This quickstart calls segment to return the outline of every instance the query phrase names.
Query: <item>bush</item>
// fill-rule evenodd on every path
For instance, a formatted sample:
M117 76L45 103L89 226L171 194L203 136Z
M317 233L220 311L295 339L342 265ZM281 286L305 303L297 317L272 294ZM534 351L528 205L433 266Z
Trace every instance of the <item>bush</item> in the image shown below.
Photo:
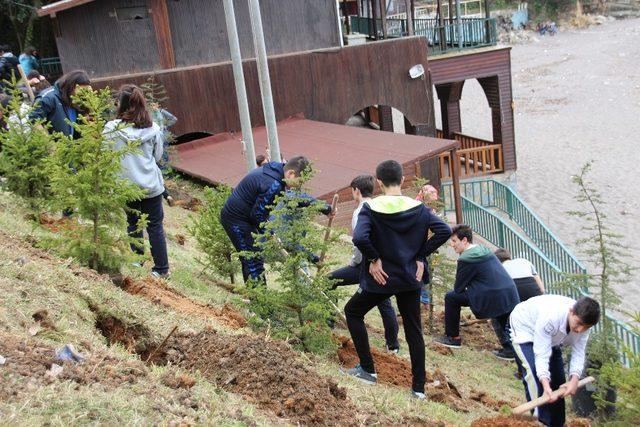
M616 388L617 393L616 412L615 419L611 422L616 425L640 425L640 354L634 354L630 348L624 348L625 353L630 362L630 368L626 368L616 361L605 364L602 368L600 374L604 380ZM640 323L640 311L635 316L636 323ZM634 331L640 335L640 327L635 326Z
M324 204L320 202L309 204L309 199L297 191L290 191L277 197L271 219L263 225L265 234L256 239L256 245L262 250L259 254L277 275L267 288L263 283L250 283L248 291L251 301L250 309L257 314L250 322L255 326L269 329L271 334L278 338L286 339L302 350L320 354L332 353L337 348L327 321L333 318L334 308L333 302L339 299L338 291L331 290L332 281L327 278L328 265L319 266L315 275L311 273L311 266L315 258L314 254L320 254L329 242L324 241L324 228L314 222ZM247 253L242 256L256 256L256 254Z
M229 278L231 283L235 283L235 275L240 271L240 263L234 255L235 250L220 221L220 213L231 192L231 188L222 184L215 189L205 188L203 203L197 214L191 216L191 223L187 228L188 232L195 238L199 249L204 253L204 256L196 260L205 267L205 271Z
M120 161L124 156L138 152L136 143L131 143L121 150L113 151L111 142L103 134L106 113L110 107L110 94L107 89L96 91L82 87L73 99L74 104L80 106L85 113L80 115L74 129L80 138L60 137L55 144L55 149L48 163L51 176L51 186L54 196L51 207L61 210L75 208L72 225L64 229L60 238L56 243L64 256L70 256L100 272L116 272L124 262L134 257L130 249L130 243L142 244L141 240L130 238L126 232L127 226L125 212L127 203L144 197L144 191L120 175ZM139 225L143 227L144 217Z
M31 108L27 104L23 104L21 93L14 85L11 91L11 100L7 107L1 110L7 122L7 128L0 131L0 171L6 180L6 186L8 190L25 199L36 218L50 196L50 187L49 174L45 167L46 160L52 149L55 137L49 134L41 121L29 122L28 118Z

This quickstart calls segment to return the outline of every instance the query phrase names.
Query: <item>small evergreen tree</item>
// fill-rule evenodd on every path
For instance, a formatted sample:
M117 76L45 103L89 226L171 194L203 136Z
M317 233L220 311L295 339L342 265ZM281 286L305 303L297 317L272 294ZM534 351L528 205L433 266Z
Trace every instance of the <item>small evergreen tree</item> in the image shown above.
M608 314L609 308L620 304L620 299L614 286L626 283L631 273L631 269L624 259L629 257L623 250L623 245L618 241L622 236L616 233L611 232L607 222L607 216L604 211L605 203L592 182L587 179L592 166L592 162L588 162L581 169L580 173L572 178L573 182L578 186L579 192L575 199L586 206L585 210L570 211L569 214L586 222L581 228L585 232L585 236L575 242L593 266L595 272L586 274L589 291L598 298L601 308L602 351L604 352L603 357L608 358L612 354L617 354L615 347L616 343L612 341L614 336ZM607 360L601 360L602 364Z
M569 214L578 218L586 223L582 227L586 237L579 239L576 243L593 267L594 272L577 277L578 286L586 283L591 294L599 300L601 311L600 330L591 337L588 346L588 356L587 365L591 374L597 377L598 384L596 397L601 415L605 415L607 409L612 403L607 395L611 387L608 377L599 374L602 366L620 365L617 336L613 333L612 322L609 317L609 309L618 305L621 301L614 286L626 283L631 273L631 267L624 261L628 256L623 250L623 246L619 241L621 235L611 232L607 223L607 216L604 212L605 204L599 192L588 178L593 162L587 162L581 169L580 173L572 178L579 190L575 199L587 207L583 210L570 211Z
M216 188L205 188L203 203L197 214L191 215L191 223L187 228L188 232L195 238L199 249L204 253L204 257L196 259L204 266L205 270L229 278L231 283L235 283L235 276L240 269L239 263L234 254L235 250L220 221L220 213L231 192L231 187L221 185Z
M264 229L264 236L257 236L256 245L262 250L257 256L262 257L276 275L267 288L262 284L250 284L248 291L251 299L251 309L258 315L250 320L254 326L267 327L275 337L289 340L302 350L321 354L335 351L336 345L327 321L335 315L333 300L338 300L339 292L331 289L332 282L327 276L330 267L325 263L317 269L316 275L311 273L311 265L316 259L315 255L320 253L334 240L324 241L325 228L318 225L314 220L323 208L323 202L309 204L309 199L297 191L290 191L277 197L271 219L262 225ZM309 180L309 173L303 173L303 182ZM242 256L256 256L255 254L247 253Z
M75 208L75 223L63 232L58 243L63 254L70 256L100 272L117 272L122 264L133 257L129 247L130 243L142 244L139 240L130 238L126 232L125 210L127 203L144 197L144 191L121 176L120 161L124 156L139 152L136 143L130 143L122 149L114 151L112 142L107 139L103 133L106 122L104 116L109 108L110 92L106 89L96 91L86 88L80 88L73 100L74 104L80 106L86 112L80 115L73 129L79 136L78 140L63 136L56 142L54 152L49 162L52 190L54 195L52 207L56 209Z
M23 102L21 93L16 87L15 79L10 92L12 98L7 106L1 110L7 123L7 127L0 129L0 172L6 179L6 186L8 190L25 199L37 219L44 204L50 196L49 175L45 168L45 164L53 145L54 137L46 130L42 121L30 122L28 118L31 108Z
M429 311L428 315L429 323L429 333L433 334L435 332L434 328L435 324L434 319L434 308L436 299L442 301L446 292L450 290L452 284L454 284L457 265L456 262L446 255L444 248L429 256L428 261L430 280L427 286L430 298ZM423 202L428 208L433 209L442 220L447 222L448 220L444 211L444 202L440 199L435 200L424 200ZM423 178L417 178L414 183L414 186L418 191L429 182Z

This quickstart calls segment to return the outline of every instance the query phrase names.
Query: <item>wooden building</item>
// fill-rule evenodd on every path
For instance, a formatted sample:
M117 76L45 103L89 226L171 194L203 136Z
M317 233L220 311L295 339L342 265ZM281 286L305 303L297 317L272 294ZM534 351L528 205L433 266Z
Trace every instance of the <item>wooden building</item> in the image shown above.
M84 69L93 77L138 73L164 69L230 61L230 56L222 0L64 0L41 8L38 12L41 16L49 15L54 21L55 34L63 70ZM261 9L268 55L273 55L340 46L341 42L338 30L338 14L335 0L261 0ZM253 43L247 1L234 1L242 58L253 58Z

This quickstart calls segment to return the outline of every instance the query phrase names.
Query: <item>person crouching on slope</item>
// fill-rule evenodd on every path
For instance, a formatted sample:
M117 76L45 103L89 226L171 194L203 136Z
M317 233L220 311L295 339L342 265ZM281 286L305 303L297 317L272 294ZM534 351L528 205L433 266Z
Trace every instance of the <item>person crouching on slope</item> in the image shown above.
M473 313L478 319L496 318L502 330L506 329L509 314L520 301L515 284L493 252L485 246L473 244L473 231L468 225L455 225L452 230L451 245L459 256L457 267L454 290L445 294L445 336L436 340L441 344L450 347L457 348L461 347L460 326L460 315L462 306L470 306Z
M364 319L365 314L394 294L402 317L412 365L412 395L424 400L425 366L425 350L422 328L420 305L420 295L426 258L450 238L451 228L419 201L402 195L401 186L404 180L402 167L397 161L389 160L379 164L376 170L377 181L384 194L364 204L358 216L352 243L363 253L364 260L361 264L360 287L344 308L349 330L360 361L359 365L346 372L367 383L374 384L377 380ZM428 239L429 230L434 234Z

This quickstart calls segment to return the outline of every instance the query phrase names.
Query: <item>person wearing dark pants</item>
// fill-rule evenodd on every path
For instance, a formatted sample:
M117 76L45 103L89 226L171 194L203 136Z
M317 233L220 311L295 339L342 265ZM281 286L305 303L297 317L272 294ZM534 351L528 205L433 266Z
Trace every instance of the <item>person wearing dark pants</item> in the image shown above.
M543 395L550 397L549 403L536 408L533 412L540 422L549 427L562 427L565 422L565 407L564 396L575 395L585 362L585 352L589 336L589 329L598 322L600 315L600 307L597 301L589 297L583 297L577 300L559 295L542 295L530 299L517 305L512 312L509 320L511 327L511 337L516 356L516 361L521 374L527 400L530 401ZM562 347L571 347L571 359L569 365L570 380L565 383L565 372L562 354ZM563 385L565 389L560 397L553 397L553 391L557 389Z
M151 249L151 253L154 263L153 272L160 276L166 276L169 271L169 266L165 233L163 227L163 221L164 215L161 195L155 197L132 202L128 204L127 217L128 226L127 231L131 237L143 239L143 231L138 229L138 222L141 214L147 214L147 224L146 228ZM134 252L140 255L144 255L144 247L133 244L130 246Z
M389 298L377 305L381 316L385 332L385 340L387 350L395 353L399 352L398 329L397 315ZM375 178L369 174L363 174L354 178L350 184L353 198L358 204L352 215L352 230L356 228L358 215L364 203L370 201L374 191L375 183ZM349 265L334 271L329 274L330 279L336 280L334 287L359 284L362 259L362 255L358 248L353 245L353 253Z
M368 383L374 383L378 380L371 355L364 320L366 313L389 297L395 295L402 318L412 363L412 396L424 400L425 363L420 304L420 293L426 258L450 238L450 227L420 202L402 195L401 187L404 180L402 167L397 161L390 160L380 163L376 170L376 177L383 195L364 203L358 216L353 238L353 242L363 255L360 279L360 287L344 308L349 330L361 363L348 371L348 374Z
M492 251L484 246L473 244L473 233L470 227L466 225L456 225L452 231L451 244L455 252L460 255L458 260L454 290L445 294L445 335L437 340L440 344L450 347L457 348L461 347L460 326L460 312L462 307L469 306L476 317L481 319L488 318L497 318L501 329L506 329L508 316L519 301L517 290L515 284ZM512 352L510 345L506 351Z
M510 252L504 248L500 248L495 251L496 256L511 278L514 280L520 301L522 302L526 301L530 298L544 294L544 285L535 268L531 262L523 258L518 258L512 259ZM491 322L493 328L502 348L492 352L497 357L506 360L513 360L515 356L512 350L511 342L509 332L501 322L494 317Z
M249 172L237 185L223 207L220 220L229 238L237 251L249 251L257 254L258 250L254 244L253 234L262 234L261 224L269 219L269 215L275 198L288 187L298 187L302 172L310 166L309 160L302 156L295 156L286 163L276 162L269 162ZM254 280L265 283L264 272L264 261L258 256L252 257L240 257L244 281Z
M162 156L164 143L161 129L152 119L147 109L144 95L141 89L131 84L125 84L120 88L117 103L116 119L106 123L103 132L106 140L111 142L113 150L118 150L131 144L137 144L139 152L126 155L121 160L121 174L144 191L145 197L129 203L127 211L128 232L132 237L143 238L142 230L138 230L138 221L141 214L148 214L147 230L154 262L151 274L156 277L168 277L170 273L165 235L163 227L163 218L162 195L165 190L163 177L157 163ZM143 248L132 244L132 250L139 254L143 254Z
M420 308L420 296L421 288L414 290L395 294L398 307L403 320L403 325L411 359L412 373L412 389L417 392L424 392L425 375L425 346L422 331ZM386 294L368 292L360 288L345 306L345 313L348 328L354 343L355 348L360 360L360 367L367 372L376 372L370 349L367 331L365 326L364 317L371 309L385 302L389 302L391 298Z
M383 324L385 336L385 341L387 350L394 353L398 353L400 346L398 340L398 332L399 330L396 312L389 297L377 305ZM329 273L329 278L338 280L334 286L342 286L359 284L360 272L360 267L347 266Z

